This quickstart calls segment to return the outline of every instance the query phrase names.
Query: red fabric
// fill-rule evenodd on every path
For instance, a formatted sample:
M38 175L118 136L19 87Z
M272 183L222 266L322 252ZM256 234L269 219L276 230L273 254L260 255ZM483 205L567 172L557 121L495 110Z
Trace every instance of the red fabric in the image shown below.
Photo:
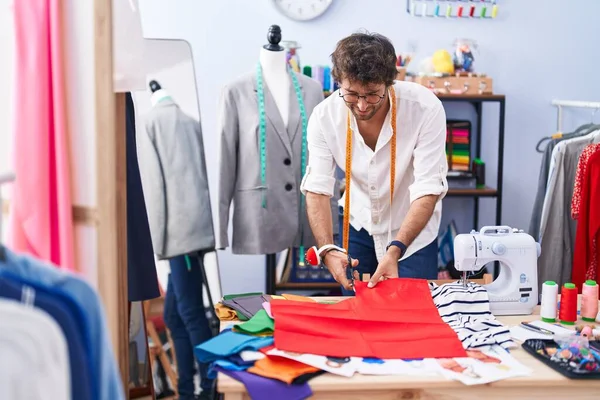
M577 226L572 273L572 281L580 290L587 276L599 276L599 264L600 256L599 252L600 248L597 244L600 237L600 151L596 151L590 157L587 164L586 173L582 183L580 204L579 209L579 216Z
M573 219L578 219L579 215L579 211L581 200L581 192L583 184L584 179L587 175L587 167L590 157L600 148L600 144L592 144L587 146L582 152L579 158L575 179L571 208L571 215Z
M381 281L375 288L369 289L366 282L356 282L356 296L335 304L325 304L298 302L286 300L271 300L271 308L275 321L274 344L279 350L337 357L371 357L387 359L440 358L466 357L466 353L455 332L443 322L434 303L426 280L403 278Z

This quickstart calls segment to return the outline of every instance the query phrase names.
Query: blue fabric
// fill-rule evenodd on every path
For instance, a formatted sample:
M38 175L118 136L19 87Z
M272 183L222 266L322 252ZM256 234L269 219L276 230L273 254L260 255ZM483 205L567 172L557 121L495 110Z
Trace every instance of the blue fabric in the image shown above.
M230 330L226 330L215 337L195 347L195 354L198 361L207 363L236 354L243 350L258 350L264 347L271 346L274 342L273 337L257 337L234 332Z
M137 155L135 115L134 105L131 93L126 93L126 162L127 232L127 254L128 262L127 266L128 278L128 298L129 302L140 301L160 297L160 293L157 276L146 206L143 191Z
M213 336L209 324L204 307L203 292L202 253L187 256L190 264L189 270L184 255L170 259L170 266L171 272L169 276L164 309L164 320L171 333L175 349L179 377L178 382L178 392L180 400L194 399L194 380L195 368L194 347L208 340ZM214 388L214 380L208 377L208 364L199 362L199 371L201 378L200 386L203 390L209 392Z
M35 283L50 290L66 294L76 301L83 311L81 322L85 325L92 347L88 355L92 368L92 376L96 377L98 397L101 400L116 400L125 399L125 394L117 362L114 355L111 341L109 337L103 306L98 295L88 283L72 274L58 269L52 265L26 255L18 255L6 248L6 261L0 261L0 272L5 271L12 273L22 278L24 282Z
M438 271L438 251L437 238L428 245L398 263L399 273L399 277L408 278L431 279L437 279ZM352 257L359 260L359 264L356 268L361 276L365 273L373 275L377 268L378 264L373 237L364 229L358 231L350 225L349 240L349 252ZM343 208L339 206L339 216L340 238L343 244ZM346 290L342 287L342 294L348 296L353 296L355 292Z
M94 395L97 391L92 385L91 366L87 358L89 351L88 343L85 343L82 327L66 302L64 302L60 295L53 294L49 290L31 285L23 284L19 279L10 279L7 274L0 274L0 297L21 301L22 292L23 288L29 287L35 290L34 301L34 306L47 312L58 324L62 330L68 346L70 370L72 398L80 400L97 399Z

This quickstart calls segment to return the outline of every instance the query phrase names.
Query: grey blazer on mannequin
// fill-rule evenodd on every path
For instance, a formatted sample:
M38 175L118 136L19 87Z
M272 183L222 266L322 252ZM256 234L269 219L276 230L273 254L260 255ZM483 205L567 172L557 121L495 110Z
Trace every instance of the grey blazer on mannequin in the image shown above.
M146 131L140 133L137 140L138 156L154 251L160 260L200 250L214 250L215 241L201 128L199 122L186 114L170 99L165 99L154 106L145 119Z
M254 73L247 73L224 87L221 98L219 111L218 130L220 137L220 169L218 199L218 217L217 248L222 249L228 247L228 230L230 207L233 201L233 218L232 253L237 254L272 254L290 247L300 247L300 233L302 230L305 247L316 244L306 215L306 208L300 210L300 200L302 132L301 116L293 84L290 78L289 120L287 130L267 85L264 81L266 122L266 187L261 184L257 87ZM318 81L296 73L301 88L308 120L315 106L323 100L323 91ZM337 233L338 220L337 203L339 196L335 196L331 199L333 227L333 232ZM266 209L262 205L262 195L266 193Z

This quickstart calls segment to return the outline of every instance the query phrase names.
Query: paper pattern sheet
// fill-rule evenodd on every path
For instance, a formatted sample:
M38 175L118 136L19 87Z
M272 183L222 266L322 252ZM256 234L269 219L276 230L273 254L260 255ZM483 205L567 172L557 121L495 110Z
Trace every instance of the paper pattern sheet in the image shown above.
M467 350L469 357L465 358L443 359L430 359L426 361L435 366L442 375L449 379L457 380L467 385L475 385L488 383L514 377L530 375L532 371L520 363L505 350L499 346L493 346L484 350Z

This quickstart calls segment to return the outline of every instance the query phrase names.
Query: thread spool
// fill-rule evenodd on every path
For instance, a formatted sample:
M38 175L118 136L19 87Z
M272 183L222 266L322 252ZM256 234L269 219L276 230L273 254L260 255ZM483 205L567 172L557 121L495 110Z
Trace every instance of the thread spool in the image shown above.
M594 322L596 317L598 313L598 302L599 288L597 283L593 280L588 280L583 284L582 289L581 316L584 321Z
M559 314L559 318L561 323L567 325L574 325L577 319L577 306L578 292L575 284L571 283L565 283L561 290L561 298Z
M542 321L552 323L556 322L557 314L558 289L558 285L553 281L547 281L543 283L542 290L541 307L540 314Z

